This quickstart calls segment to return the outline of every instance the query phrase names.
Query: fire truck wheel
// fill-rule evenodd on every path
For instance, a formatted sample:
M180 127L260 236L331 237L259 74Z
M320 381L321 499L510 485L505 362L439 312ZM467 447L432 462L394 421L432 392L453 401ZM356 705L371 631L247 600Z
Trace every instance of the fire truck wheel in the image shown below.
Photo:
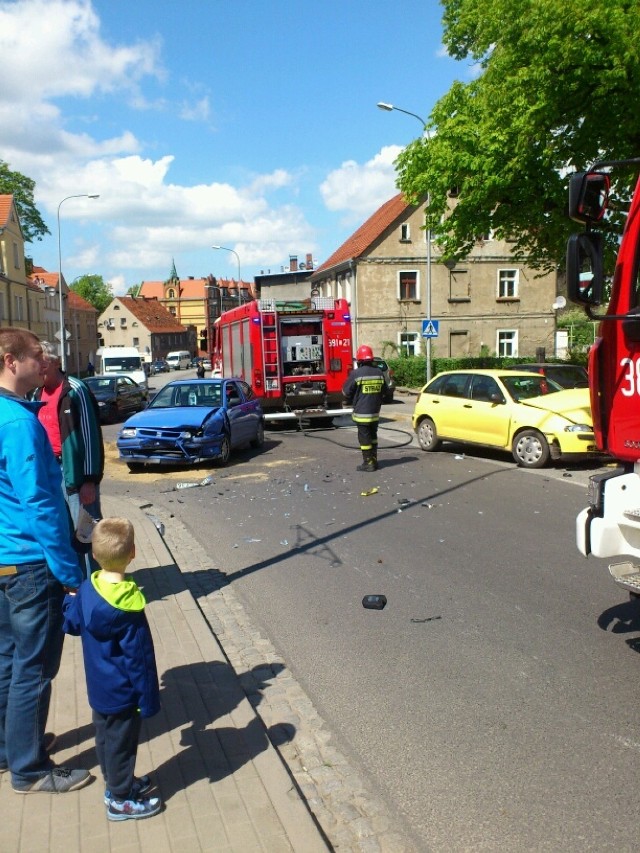
M231 448L229 436L225 435L222 440L220 447L220 454L217 460L217 464L221 466L226 466L229 461L231 453Z
M549 445L544 436L536 430L532 429L528 429L518 433L514 439L512 446L512 454L515 460L520 466L528 468L542 468L549 462L550 456L550 450Z
M257 430L256 437L250 441L250 446L253 448L261 448L264 444L264 437L265 439L264 430L264 424L260 423Z

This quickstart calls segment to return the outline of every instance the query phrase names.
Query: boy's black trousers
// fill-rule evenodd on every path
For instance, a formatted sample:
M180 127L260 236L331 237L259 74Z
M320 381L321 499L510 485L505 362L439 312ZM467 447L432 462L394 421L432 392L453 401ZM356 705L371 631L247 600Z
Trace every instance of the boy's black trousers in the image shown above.
M93 720L96 732L96 752L106 785L113 799L125 800L130 798L133 782L141 724L141 716L138 708L131 708L119 713L105 715L93 710Z

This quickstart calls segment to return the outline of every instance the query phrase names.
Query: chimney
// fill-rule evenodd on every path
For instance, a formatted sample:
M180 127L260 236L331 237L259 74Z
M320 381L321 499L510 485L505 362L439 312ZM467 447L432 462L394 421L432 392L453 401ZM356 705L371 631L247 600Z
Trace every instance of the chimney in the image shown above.
M298 271L298 260L296 255L290 255L289 258L289 268L290 272L294 272Z
M313 261L312 254L307 252L306 257L306 269L309 270L313 269Z

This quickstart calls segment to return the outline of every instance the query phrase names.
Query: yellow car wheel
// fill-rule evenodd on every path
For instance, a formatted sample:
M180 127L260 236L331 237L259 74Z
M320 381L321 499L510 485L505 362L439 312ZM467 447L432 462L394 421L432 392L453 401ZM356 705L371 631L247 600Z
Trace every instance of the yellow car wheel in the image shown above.
M536 430L532 429L526 429L516 435L512 444L512 454L515 460L520 466L528 468L540 468L544 467L548 464L550 457L550 450L548 442L542 434Z
M431 418L425 417L420 422L417 428L417 436L420 447L424 451L433 451L437 449L440 444L435 424Z

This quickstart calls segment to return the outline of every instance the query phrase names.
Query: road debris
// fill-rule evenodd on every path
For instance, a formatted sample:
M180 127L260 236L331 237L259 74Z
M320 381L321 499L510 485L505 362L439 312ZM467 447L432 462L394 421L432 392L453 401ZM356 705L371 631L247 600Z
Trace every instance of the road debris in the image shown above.
M372 488L361 492L360 495L364 497L374 495L378 493L380 488L376 487Z
M442 615L435 616L419 619L421 618L411 618L410 621L412 623L425 623L433 621L442 619Z
M162 491L164 493L174 491L200 487L211 485L214 483L214 479L213 475L209 475L198 482L178 482L170 488Z
M365 595L362 601L363 608L372 609L382 610L386 606L387 600L386 596L377 594Z

